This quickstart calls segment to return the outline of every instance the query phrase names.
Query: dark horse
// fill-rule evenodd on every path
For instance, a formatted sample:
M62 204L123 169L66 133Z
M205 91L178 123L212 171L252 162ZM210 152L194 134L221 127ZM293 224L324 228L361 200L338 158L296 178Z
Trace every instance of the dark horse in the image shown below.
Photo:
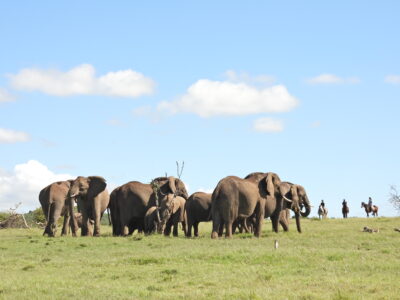
M374 205L373 204L371 208L367 203L363 202L361 204L361 208L365 207L365 211L367 215L367 217L369 217L369 213L372 213L373 217L378 216L378 206Z
M347 203L342 203L342 210L343 218L347 218L349 211L349 206L348 208Z

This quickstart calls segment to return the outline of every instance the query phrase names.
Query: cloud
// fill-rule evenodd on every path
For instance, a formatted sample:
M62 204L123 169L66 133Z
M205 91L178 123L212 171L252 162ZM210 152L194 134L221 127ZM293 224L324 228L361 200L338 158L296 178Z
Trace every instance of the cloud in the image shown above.
M395 84L400 84L400 75L389 75L385 77L385 81L386 83Z
M265 117L267 118L262 118L255 120L253 124L253 128L255 131L262 132L281 132L284 130L284 126L282 121L269 118Z
M244 115L264 113L276 113L289 111L298 105L298 100L289 93L285 86L281 85L277 85L266 88L257 88L244 83L234 83L226 81L214 81L203 79L196 82L188 88L186 94L174 101L170 102L164 101L159 104L157 108L159 111L168 112L172 114L181 113L193 113L203 117L208 117L222 115Z
M29 160L28 162L16 165L12 172L8 172L0 170L0 211L8 210L16 204L22 202L20 209L24 211L32 210L40 206L38 196L41 189L42 189L51 183L57 181L71 179L76 177L66 174L57 174L49 170L46 166L35 160Z
M269 75L265 75L251 76L249 73L245 72L241 72L239 73L232 70L225 71L225 75L228 81L236 83L240 82L250 84L258 84L269 85L275 82L275 78L274 77Z
M10 102L15 100L15 97L9 93L6 89L2 88L0 88L0 103L3 102Z
M24 132L11 130L2 128L0 128L0 144L10 143L25 142L29 140L30 138L28 134Z
M359 78L355 77L350 77L344 78L336 76L337 75L329 74L325 73L312 78L307 79L307 83L315 85L320 84L356 84L361 82Z
M71 69L65 72L53 69L48 70L34 69L22 69L19 73L7 75L10 79L12 87L19 90L34 91L38 91L47 94L57 96L90 95L95 95L136 98L143 95L150 94L154 91L155 84L153 80L138 72L129 69L114 72L110 72L100 77L95 77L95 68L89 64L82 64Z

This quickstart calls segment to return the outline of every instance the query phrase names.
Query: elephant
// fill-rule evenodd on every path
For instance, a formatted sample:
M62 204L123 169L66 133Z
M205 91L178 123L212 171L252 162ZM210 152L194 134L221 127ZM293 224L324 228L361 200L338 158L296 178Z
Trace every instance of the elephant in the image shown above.
M172 195L174 194L168 194L161 199L160 207L154 206L150 207L147 211L145 215L144 222L144 230L145 234L150 234L156 232L160 233L164 233L165 236L169 236L171 232L171 228L173 225L173 235L178 237L178 223L181 223L184 232L186 235L186 226L185 205L186 201L183 197L177 196Z
M163 232L165 236L169 236L171 232L171 227L173 227L173 236L178 237L178 224L181 223L182 225L182 230L186 236L186 221L185 206L186 202L185 198L171 194L167 194L169 195L164 196L161 202L160 207L160 216L159 233Z
M116 187L110 194L110 199L108 207L110 213L111 219L112 228L113 236L120 236L121 234L120 230L121 228L120 223L119 210L117 204L117 195L120 187Z
M166 195L171 194L182 197L187 200L188 194L186 190L185 185L180 179L170 176L172 177L159 177L153 180L150 184L146 184L136 181L129 182L119 187L112 199L112 205L115 211L114 214L117 219L113 225L113 231L117 235L127 235L127 226L129 229L128 234L132 234L136 228L140 233L144 228L144 218L147 211L151 206L160 206L160 200ZM112 209L111 214L113 215Z
M283 208L280 214L279 222L285 231L289 231L290 210L294 211L295 215L297 230L300 234L302 232L301 227L300 220L300 216L306 217L310 214L311 210L311 204L308 198L306 191L304 187L300 185L287 182L282 182L280 186L280 193L284 196L285 200L283 204ZM300 209L305 208L305 213Z
M144 233L147 234L151 234L157 232L159 227L160 222L159 215L158 207L156 206L151 206L147 211L145 215L144 222Z
M256 219L255 223L254 234L257 238L261 235L262 224L264 216L271 218L274 232L278 232L279 217L282 207L283 197L280 192L280 187L281 181L278 175L274 173L266 173L256 172L250 174L243 179L235 176L228 176L219 181L212 195L212 215L213 225L211 238L216 238L223 233L219 225L224 224L226 232L225 236L229 238L232 236L232 227L234 220L247 218L254 214Z
M192 226L194 230L194 236L198 238L198 226L199 222L207 222L211 220L211 200L212 194L208 193L200 192L194 192L189 198L186 202L185 208L187 219L187 231L186 236L191 238L192 230Z
M79 176L72 182L72 184L67 197L70 203L69 210L70 208L70 213L73 217L72 209L73 200L76 200L82 214L82 222L81 235L86 236L90 235L96 236L100 236L100 221L103 214L109 204L110 197L106 185L107 187L106 181L103 177L97 176L91 176L87 177ZM76 232L77 226L75 217L74 216L71 221L72 235L76 237ZM94 221L94 229L92 232L92 225L90 220Z
M57 226L57 222L60 216L64 216L64 220L62 230L62 235L66 235L68 231L68 225L70 217L69 210L67 207L67 195L73 181L69 180L67 181L61 181L55 182L42 189L39 194L39 201L40 203L47 222L43 235L47 235L53 237L55 236Z

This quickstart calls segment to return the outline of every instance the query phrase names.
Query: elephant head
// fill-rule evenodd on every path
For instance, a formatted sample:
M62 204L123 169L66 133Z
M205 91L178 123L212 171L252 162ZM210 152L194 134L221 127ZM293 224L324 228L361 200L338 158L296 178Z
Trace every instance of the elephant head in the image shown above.
M285 202L284 208L289 208L294 211L296 219L296 223L298 232L301 232L300 219L300 215L303 217L307 217L311 211L311 205L306 192L303 186L287 182L283 182L280 186L280 190L283 196L286 201ZM305 208L304 213L301 209Z
M184 183L178 178L176 178L172 176L168 177L159 177L155 179L151 183L153 187L156 187L162 196L173 193L176 196L180 196L184 198L185 200L188 199L188 194Z
M172 194L167 194L169 195L164 196L161 202L159 210L160 220L158 228L158 233L162 233L164 231L166 224L172 215L176 213L179 208L179 204L176 196Z

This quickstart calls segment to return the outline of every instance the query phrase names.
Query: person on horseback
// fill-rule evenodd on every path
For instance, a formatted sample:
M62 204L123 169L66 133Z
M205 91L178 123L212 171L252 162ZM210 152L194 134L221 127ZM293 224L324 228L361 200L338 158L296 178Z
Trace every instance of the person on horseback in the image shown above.
M347 206L347 202L344 198L342 204L343 206Z
M325 209L325 204L323 199L322 198L320 205L321 207Z
M369 196L368 205L369 208L372 212L372 206L373 206L372 202L372 198L370 197Z

